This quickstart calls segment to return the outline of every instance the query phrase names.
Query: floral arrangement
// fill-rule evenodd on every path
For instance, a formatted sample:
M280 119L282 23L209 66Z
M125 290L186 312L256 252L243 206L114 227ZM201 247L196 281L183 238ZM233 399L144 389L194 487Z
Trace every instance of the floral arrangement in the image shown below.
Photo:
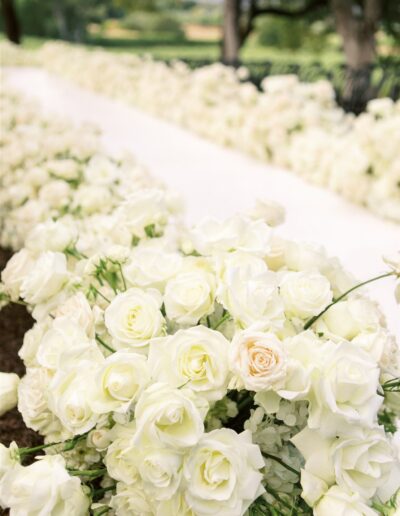
M287 168L316 184L327 187L356 203L366 206L377 214L395 221L400 222L400 160L397 150L400 144L400 102L395 103L388 98L371 101L366 112L358 117L346 114L336 105L334 89L329 82L301 83L296 76L278 76L265 78L260 91L246 80L249 72L244 68L235 70L218 63L195 70L178 61L169 65L149 58L130 54L111 54L104 50L89 51L79 46L51 42L44 45L35 55L35 61L48 69L85 87L134 105L153 114L183 126L215 142L241 150L275 165ZM8 63L17 51L12 48L11 57L5 58ZM99 73L104 78L98 82Z
M30 230L38 223L56 219L66 222L75 219L81 219L83 224L90 220L93 226L101 226L104 215L112 211L124 198L142 187L160 186L150 174L129 155L116 157L106 152L101 144L99 130L89 125L79 127L53 116L47 116L35 103L24 98L4 83L0 95L0 106L3 128L0 138L0 148L2 155L0 166L0 245L16 250L21 248ZM57 226L53 224L53 232L57 234ZM40 235L34 234L34 240Z
M31 449L0 445L0 505L15 515L30 514L150 516L263 515L313 514L395 515L400 503L399 484L400 467L399 392L400 352L397 344L386 328L383 314L364 292L364 285L381 277L400 277L400 257L385 260L390 268L379 277L360 283L348 274L337 259L328 257L321 248L282 239L273 227L281 220L281 211L272 204L260 202L253 211L221 221L209 217L190 229L182 225L172 196L163 188L132 183L130 190L98 214L83 211L77 216L46 208L46 217L27 234L23 247L11 258L2 274L1 301L26 304L36 321L19 352L27 371L20 380L15 374L0 374L0 414L17 405L26 425L44 436L44 444ZM93 163L88 147L77 162L90 189L99 184L124 184L127 169L107 161L113 173L104 175L103 161ZM25 130L60 137L57 124L53 128L24 113L25 105L14 98L10 105L22 109L18 118ZM33 166L23 153L20 165L6 174L18 183ZM65 140L57 160L76 155L79 146L75 138ZM49 167L46 155L39 166ZM25 458L38 455L28 466ZM8 128L19 132L19 122Z

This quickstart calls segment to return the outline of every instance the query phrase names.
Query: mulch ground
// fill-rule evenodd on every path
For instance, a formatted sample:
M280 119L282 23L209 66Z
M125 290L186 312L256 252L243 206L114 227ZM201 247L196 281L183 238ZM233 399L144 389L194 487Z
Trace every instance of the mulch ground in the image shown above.
M33 319L23 306L12 304L0 310L0 371L5 372L14 372L21 376L24 374L25 368L22 361L18 356L18 351L22 345L24 333L33 326ZM11 441L16 441L20 447L29 447L37 445L42 442L42 438L34 431L27 429L17 409L8 412L0 418L0 442L7 446L9 445ZM12 253L0 248L0 271L3 269L8 259L11 257Z

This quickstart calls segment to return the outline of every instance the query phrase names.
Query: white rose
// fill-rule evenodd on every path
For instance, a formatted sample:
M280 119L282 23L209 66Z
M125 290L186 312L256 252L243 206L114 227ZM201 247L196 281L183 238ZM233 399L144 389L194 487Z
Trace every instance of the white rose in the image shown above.
M214 311L215 291L215 278L211 273L200 271L195 271L191 272L183 272L167 282L164 301L167 317L181 325L195 325L202 317L210 314Z
M48 251L41 254L36 262L21 284L21 295L24 300L31 304L38 304L47 300L59 292L69 279L69 273L67 269L67 263L65 255L61 253Z
M42 187L39 192L39 200L44 202L52 208L59 208L64 205L68 205L71 192L71 188L68 183L62 180L54 180L49 182Z
M341 437L334 442L331 449L332 459L336 477L336 482L341 488L350 492L358 492L362 498L367 499L372 498L380 486L384 485L394 464L394 458L390 444L387 439L382 428L372 429L368 429L356 428L349 437Z
M146 345L150 339L161 335L163 331L165 322L161 312L162 298L159 292L155 290L150 290L146 291L136 288L132 288L121 294L118 294L112 301L105 311L105 324L108 331L118 346L125 345L134 348L141 348Z
M16 466L8 471L0 484L0 505L11 509L11 514L28 514L34 516L38 516L46 514L72 514L78 516L85 516L88 512L90 500L88 496L84 494L79 478L70 476L65 468L65 462L61 455L44 456L27 467Z
M246 328L256 323L262 329L280 328L284 321L283 304L278 293L276 275L267 269L266 265L261 259L245 253L232 253L232 255L222 256L217 266L220 279L217 294L217 300L226 308L240 328Z
M18 391L18 409L21 414L26 426L38 432L43 435L47 435L61 431L61 425L58 419L49 409L47 397L48 389L52 376L47 369L34 367L36 368L28 368L26 375L20 380Z
M118 481L116 494L111 499L110 506L118 516L154 516L154 508L152 500L144 491L142 483L138 482L134 484L128 485Z
M183 457L180 452L166 448L146 448L140 449L138 470L143 483L144 489L152 499L161 500L169 499L175 494L179 487L181 481Z
M330 283L325 277L318 273L308 272L288 272L283 278L280 285L280 294L285 306L285 311L290 315L304 319L319 314L332 300L332 293Z
M35 261L32 253L24 248L13 255L7 263L1 274L1 279L4 284L5 289L13 301L19 299L21 286L24 280L35 264Z
M383 261L391 268L393 272L400 276L400 251L398 251L398 252L390 256L385 256L383 257Z
M92 411L89 394L92 392L93 378L91 372L93 365L90 361L79 363L71 370L59 370L51 381L48 391L49 406L52 412L58 417L65 428L73 435L78 435L86 432L93 428L96 424L99 416Z
M94 155L90 160L84 170L84 175L85 179L89 184L100 185L108 185L116 180L118 176L119 171L117 166L108 157L101 155Z
M200 325L189 329L181 330L165 339L156 339L150 342L149 359L149 365L152 371L152 376L156 381L165 382L175 388L184 385L209 400L217 400L222 398L226 395L228 372L228 361L229 343L221 333L212 330L204 326Z
M263 200L257 199L255 207L251 210L249 214L252 219L256 220L260 219L270 226L273 227L277 226L283 223L285 219L285 210L282 205L270 200Z
M350 494L337 486L333 486L328 491L314 508L314 516L332 516L333 514L339 516L377 516L378 513L366 505L361 497L355 493Z
M284 260L288 269L294 271L321 271L326 263L326 259L325 252L321 248L305 243L300 243L288 240L284 242Z
M1 443L0 444L0 484L1 486L1 481L4 475L15 466L19 464L18 447L15 442L12 442L8 448Z
M20 380L18 376L14 373L4 373L0 372L0 416L4 415L5 413L14 408L17 404L18 397L17 395L18 385Z
M195 249L202 255L211 255L217 252L229 252L233 250L239 250L264 256L269 252L269 243L271 236L271 229L262 220L253 221L245 217L238 215L223 221L211 217L206 218L191 231L190 235Z
M137 428L134 440L135 444L142 446L156 444L169 446L175 448L185 448L195 445L199 440L204 430L203 420L208 409L208 405L200 399L196 399L191 391L183 389L174 389L164 384L155 383L142 394L136 406L135 413Z
M195 514L186 501L184 493L178 492L168 499L160 501L157 505L156 510L156 516L195 516Z
M240 516L244 514L249 506L264 490L261 483L263 477L259 470L265 466L259 447L251 443L251 434L248 430L238 435L234 430L224 428L205 434L197 445L191 450L185 459L184 470L184 479L186 483L186 499L195 514L227 516Z
M152 287L163 291L168 280L177 274L181 267L182 261L182 256L177 253L167 252L162 249L150 247L139 247L134 249L131 254L130 261L124 265L123 270L126 280L130 286L138 286L142 288Z
M360 297L350 297L348 300L338 302L334 305L323 315L322 320L325 324L329 332L348 340L352 339L362 332L373 332L378 330L381 325L382 315L377 307L376 303L369 299Z
M138 458L139 450L133 443L133 429L130 434L115 438L108 448L105 458L105 463L109 475L113 478L126 484L131 484L135 483L139 480L138 463Z
M375 361L365 352L349 342L344 342L337 345L332 345L326 352L319 374L315 374L313 379L312 396L310 400L308 424L310 428L317 428L332 435L343 422L363 424L370 427L374 424L378 410L384 400L377 393L379 385L379 369Z
M56 307L52 314L56 319L60 317L67 317L75 322L79 327L83 329L89 338L94 338L95 334L95 318L90 305L86 297L82 292L78 292L70 297L64 302Z
M165 194L162 190L154 188L155 189L142 189L130 195L127 199L118 209L116 213L117 219L117 224L125 226L129 231L140 238L145 236L145 228L153 224L157 227L165 225L168 218L168 210L166 204Z
M88 185L82 184L74 193L72 204L72 207L78 208L86 215L90 215L99 211L104 211L106 207L110 205L112 200L111 194L108 188L102 186Z
M248 390L257 392L271 389L276 390L284 386L287 366L287 357L281 341L274 334L248 330L236 333L231 344L229 360L230 368L234 375L238 378L240 385L242 385Z
M128 411L138 398L151 379L146 358L142 355L122 351L118 351L106 358L104 364L96 374L95 383L95 388L91 405L94 412L100 414L111 412L119 412L124 413Z
M30 250L37 252L48 251L59 251L61 252L77 239L77 229L71 221L62 221L64 220L53 221L49 220L41 224L36 225L32 231L28 235L25 241L25 247Z
M44 334L37 349L36 361L42 366L48 369L57 369L60 365L63 353L83 348L92 347L97 348L96 342L89 340L83 328L77 325L75 319L65 316L54 319L50 329Z
M23 340L23 344L18 353L19 357L23 360L26 367L31 367L38 366L37 357L37 351L42 338L47 329L47 325L41 324L36 323L33 327L25 333Z
M342 429L343 434L332 437L323 437L319 431L306 428L294 437L292 441L302 454L306 460L301 480L303 491L303 498L312 506L329 487L335 484L347 492L359 494L361 498L368 499L374 496L378 488L386 482L394 462L392 448L381 428L368 429L356 426L349 426ZM317 489L318 483L322 486L321 490Z

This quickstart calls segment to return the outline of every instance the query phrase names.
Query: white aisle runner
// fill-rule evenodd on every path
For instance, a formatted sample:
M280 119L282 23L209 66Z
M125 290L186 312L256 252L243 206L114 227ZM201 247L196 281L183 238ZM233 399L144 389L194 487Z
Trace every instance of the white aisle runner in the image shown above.
M27 68L9 68L6 73L7 81L28 95L40 100L47 112L55 112L69 117L76 122L93 122L102 129L106 146L112 150L129 150L156 176L184 197L189 222L196 222L206 215L225 217L252 206L256 198L272 199L282 204L286 210L286 221L279 231L283 235L299 241L315 242L324 246L330 255L338 256L344 265L362 281L385 271L380 255L392 253L400 248L400 226L377 217L365 210L324 189L308 184L293 174L258 161L238 152L218 146L176 126L153 117L132 107L84 90L39 69ZM370 286L369 291L381 304L388 319L390 329L400 337L400 314L393 297L393 279L389 278Z

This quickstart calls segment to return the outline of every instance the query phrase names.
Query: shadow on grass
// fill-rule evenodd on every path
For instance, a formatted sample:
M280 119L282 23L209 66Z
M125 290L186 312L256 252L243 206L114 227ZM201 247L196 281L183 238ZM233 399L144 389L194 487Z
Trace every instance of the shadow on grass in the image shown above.
M169 47L184 46L190 48L207 48L218 45L218 42L213 41L193 40L188 40L183 37L175 37L167 34L165 35L158 34L153 36L142 36L139 38L117 38L95 37L92 36L85 41L85 44L92 46L99 46L107 48L120 49L140 49L144 47L150 48L164 46Z

